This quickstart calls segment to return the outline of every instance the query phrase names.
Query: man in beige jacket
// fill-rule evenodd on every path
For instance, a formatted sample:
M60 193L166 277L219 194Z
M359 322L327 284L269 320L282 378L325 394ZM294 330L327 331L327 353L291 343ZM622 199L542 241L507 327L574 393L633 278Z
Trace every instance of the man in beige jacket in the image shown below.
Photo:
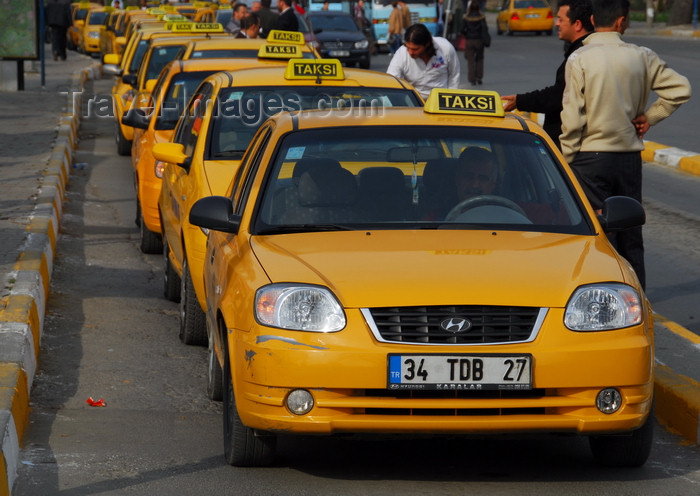
M642 167L641 152L644 148L642 137L651 126L669 116L682 104L689 100L691 92L689 80L671 69L650 49L624 42L621 37L628 25L629 0L592 0L593 20L596 31L585 39L582 47L572 53L567 62L565 72L565 87L563 98L561 148L565 158L572 167L594 209L601 209L606 198L619 195L629 196L642 202ZM642 286L645 286L644 252L641 227L617 233L611 239L619 253L627 259L635 270ZM647 109L647 103L652 90L659 97Z

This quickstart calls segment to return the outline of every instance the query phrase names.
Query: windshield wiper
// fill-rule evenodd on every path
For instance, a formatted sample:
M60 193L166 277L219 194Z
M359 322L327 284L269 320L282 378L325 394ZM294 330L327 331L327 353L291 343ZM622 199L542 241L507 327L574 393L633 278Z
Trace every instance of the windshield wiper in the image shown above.
M238 157L242 157L245 151L246 150L227 150L218 152L214 155L214 159L218 158L222 158L226 157L226 158L238 156Z
M351 231L356 229L348 226L333 224L294 224L290 225L276 226L260 230L256 233L259 235L280 234L304 232L343 231Z

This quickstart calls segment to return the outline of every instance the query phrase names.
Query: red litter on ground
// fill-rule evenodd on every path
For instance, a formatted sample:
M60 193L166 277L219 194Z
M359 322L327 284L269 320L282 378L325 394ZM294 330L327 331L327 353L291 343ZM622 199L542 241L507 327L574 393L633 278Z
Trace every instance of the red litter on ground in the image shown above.
M99 400L95 400L91 397L89 397L86 401L87 404L94 407L106 407L106 403L105 403L104 399L100 398Z

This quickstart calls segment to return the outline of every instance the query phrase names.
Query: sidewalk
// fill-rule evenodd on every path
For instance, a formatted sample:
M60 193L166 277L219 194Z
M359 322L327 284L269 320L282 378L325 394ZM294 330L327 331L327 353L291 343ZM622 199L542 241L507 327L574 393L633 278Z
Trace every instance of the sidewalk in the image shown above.
M19 447L28 422L30 391L36 369L65 190L72 166L72 160L78 137L81 102L79 95L86 80L101 77L101 65L95 60L71 51L66 62L46 60L46 85L41 88L40 72L26 72L24 91L0 91L0 120L2 124L0 135L0 180L4 185L0 205L0 433L2 440L2 455L0 459L0 496L10 495L16 475ZM700 391L698 367L687 367L687 363L698 364L697 355L700 351L700 338L692 333L685 334L670 322L656 320L657 348L656 415L661 422L697 444L699 435ZM655 153L664 149L663 145L654 144Z

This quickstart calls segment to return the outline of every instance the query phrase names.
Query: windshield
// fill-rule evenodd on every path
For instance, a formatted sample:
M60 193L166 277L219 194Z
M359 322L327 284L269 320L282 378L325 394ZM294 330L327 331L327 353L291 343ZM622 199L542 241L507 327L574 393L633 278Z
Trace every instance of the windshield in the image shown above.
M209 143L208 159L240 159L259 126L269 117L281 111L291 111L311 109L349 108L353 106L363 106L371 109L392 107L421 106L421 103L412 91L400 89L330 86L284 86L278 87L225 88L220 91Z
M543 0L516 0L514 3L515 8L518 9L541 8L548 8L547 3Z
M310 15L309 19L314 29L316 30L320 29L324 31L349 31L353 32L358 30L357 26L351 16L345 15Z
M88 25L99 25L104 24L109 12L104 11L100 11L98 12L91 12L91 13L87 21Z
M275 160L269 169L255 223L255 234L264 234L335 229L491 229L588 234L592 232L570 183L544 142L534 134L518 131L448 126L368 126L348 128L316 129L289 133L278 147Z
M174 75L167 90L167 93L162 100L160 111L157 115L157 120L155 126L155 130L173 130L191 97L201 82L208 76L219 71L217 70L206 71L185 72Z

